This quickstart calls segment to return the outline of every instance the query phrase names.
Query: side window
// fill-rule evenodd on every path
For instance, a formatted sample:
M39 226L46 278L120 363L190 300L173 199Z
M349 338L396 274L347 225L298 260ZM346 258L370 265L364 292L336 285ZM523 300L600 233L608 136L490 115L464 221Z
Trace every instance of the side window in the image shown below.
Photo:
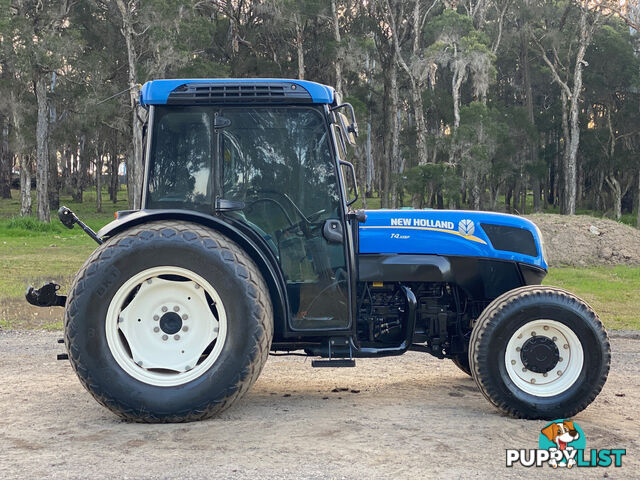
M210 211L212 188L212 149L211 116L207 111L176 111L174 107L173 111L158 111L152 143L152 157L147 203L150 208L169 208L174 207L185 208L185 204L198 210Z

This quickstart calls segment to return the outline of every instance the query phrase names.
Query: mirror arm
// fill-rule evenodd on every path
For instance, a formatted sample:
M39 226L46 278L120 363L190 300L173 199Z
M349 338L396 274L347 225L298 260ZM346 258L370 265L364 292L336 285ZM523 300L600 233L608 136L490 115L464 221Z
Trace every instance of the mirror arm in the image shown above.
M356 202L358 200L359 196L358 188L356 178L356 174L354 166L352 163L346 161L340 160L340 165L349 168L353 177L355 197L351 200L347 201L347 206L349 206Z

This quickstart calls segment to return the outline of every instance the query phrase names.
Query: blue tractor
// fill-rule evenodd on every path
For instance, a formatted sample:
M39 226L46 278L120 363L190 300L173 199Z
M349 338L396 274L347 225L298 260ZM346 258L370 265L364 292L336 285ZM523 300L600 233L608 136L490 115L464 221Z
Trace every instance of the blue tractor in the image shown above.
M551 419L570 417L587 407L601 391L610 369L610 347L605 329L591 306L567 291L540 284L547 271L542 236L533 222L515 216L471 211L417 210L351 210L357 196L354 168L346 159L346 145L354 142L358 132L352 107L342 102L331 87L307 81L276 79L184 79L148 81L141 89L140 102L149 112L145 138L145 167L141 210L118 212L116 219L95 234L64 206L58 216L69 229L78 224L100 244L76 275L68 296L57 295L55 283L27 291L27 298L32 304L65 306L65 343L71 363L80 380L97 401L125 419L147 422L191 421L216 415L246 393L258 376L270 352L314 356L313 367L352 367L356 358L400 355L412 349L450 360L474 379L483 395L501 411L516 418Z

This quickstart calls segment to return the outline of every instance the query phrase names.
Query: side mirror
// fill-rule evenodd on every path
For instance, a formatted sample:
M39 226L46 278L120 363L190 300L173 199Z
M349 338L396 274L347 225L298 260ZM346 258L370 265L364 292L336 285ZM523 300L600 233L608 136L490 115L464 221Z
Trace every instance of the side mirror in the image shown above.
M351 145L355 144L355 140L358 136L358 128L354 110L352 105L349 103L343 103L331 108L332 112L336 113L337 121L347 138L347 140ZM346 115L337 111L341 109L346 109L349 113L350 119L348 119Z
M349 122L346 116L342 112L337 112L336 114L341 130L345 136L346 141L351 145L355 145L357 136L357 128L354 128Z
M352 163L346 161L340 160L340 164L346 193L348 194L350 188L347 186L346 177L347 177L346 172L349 172L352 179L352 185L354 194L353 198L347 201L347 206L351 205L357 201L359 197L355 169Z

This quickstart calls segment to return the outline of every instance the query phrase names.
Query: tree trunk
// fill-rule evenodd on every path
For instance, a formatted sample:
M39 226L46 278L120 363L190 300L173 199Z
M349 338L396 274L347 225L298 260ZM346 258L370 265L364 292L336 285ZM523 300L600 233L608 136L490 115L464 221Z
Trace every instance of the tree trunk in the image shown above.
M391 102L390 108L391 112L391 172L392 176L390 182L391 208L398 208L399 199L398 198L397 179L393 177L401 171L401 164L399 140L400 135L399 102L399 94L397 78L397 64L395 59L395 55L392 55L393 59L389 67Z
M48 192L49 163L48 140L49 112L47 94L47 87L43 75L38 75L35 82L35 90L37 102L36 150L37 155L36 164L37 215L38 220L45 222L50 222L50 212Z
M110 156L110 199L114 204L117 203L117 196L119 188L119 183L118 170L119 164L117 150L117 143L114 142Z
M563 147L562 165L563 181L561 187L561 213L565 214L569 214L568 188L570 181L569 174L570 176L569 168L570 144L571 142L569 125L567 107L567 95L563 90L561 94L562 108L562 118L563 140L564 138Z
M337 45L336 54L334 62L336 78L335 85L336 92L341 95L346 95L343 89L342 68L343 49L341 43L341 36L336 4L336 0L331 0L332 21L334 30L334 39Z
M520 45L521 49L521 54L520 54L523 72L523 84L526 97L527 116L531 125L535 125L533 105L533 99L529 61L529 30L524 27L521 31ZM531 174L533 195L533 208L536 213L541 212L541 182L537 174ZM533 166L537 162L537 149L538 145L529 141L529 160Z
M10 151L9 144L9 122L8 120L1 125L0 138L0 197L6 199L11 199L11 173L13 162L13 152Z
M31 186L31 157L26 154L19 155L20 179L20 193L21 205L20 216L26 216L31 215L32 211Z
M123 0L115 0L121 14L123 26L122 33L125 39L127 49L128 67L128 73L130 106L132 113L132 125L133 143L129 157L126 162L127 176L127 184L129 204L132 209L139 209L141 206L141 197L143 169L142 124L138 117L138 109L137 68L137 56L134 43L133 13L127 4L126 6Z
M49 152L49 180L48 191L49 195L50 209L57 210L60 205L59 197L60 183L58 176L58 167L57 152Z
M103 153L96 150L96 158L95 162L96 166L96 171L95 173L96 177L96 212L102 212L102 177L103 157Z
M619 221L622 215L622 199L623 195L621 186L619 181L612 175L607 175L605 178L606 182L610 188L612 193L613 201L613 209L615 218Z
M294 16L296 39L296 49L297 55L298 75L298 79L303 80L305 77L305 62L304 55L303 34L303 30L300 24L300 19L297 14Z
M456 69L453 74L452 81L452 91L454 115L454 130L457 130L460 124L460 90L464 77L464 75Z

